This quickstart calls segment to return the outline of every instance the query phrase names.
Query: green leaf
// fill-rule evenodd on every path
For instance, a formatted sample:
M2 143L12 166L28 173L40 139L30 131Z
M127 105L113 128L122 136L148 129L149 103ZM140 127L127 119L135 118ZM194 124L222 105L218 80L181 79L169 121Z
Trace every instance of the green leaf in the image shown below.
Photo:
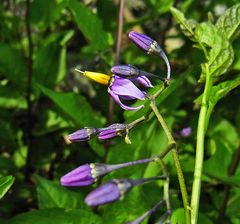
M30 8L30 19L31 23L40 27L41 28L47 28L50 24L54 23L57 19L59 19L61 15L61 10L62 12L63 8L67 6L67 1L64 1L60 2L56 0L50 0L52 1L46 0L35 0L31 3Z
M113 44L112 36L107 32L103 29L102 21L99 19L97 15L93 13L90 9L83 4L75 0L69 0L69 6L74 16L76 22L79 28L86 38L93 46L96 50L102 50L109 46Z
M12 176L7 176L5 177L1 177L0 180L0 199L5 195L14 182L14 179L16 179Z
M22 96L19 95L19 92L14 89L13 86L1 86L0 84L0 107L11 109L14 108L23 109L27 108L27 106L26 99Z
M195 40L194 34L194 30L197 24L197 22L193 20L187 20L182 12L181 12L177 9L173 7L171 7L170 10L176 21L176 22L180 24L180 27L185 36L192 40Z
M171 217L171 223L174 224L183 224L187 223L185 221L184 209L183 208L179 208L175 210L174 210Z
M18 51L14 49L10 46L6 44L0 43L0 74L1 74L14 83L14 85L18 87L18 89L23 89L25 86L27 75L27 70L24 58L23 57Z
M90 211L90 210L84 203L84 196L80 192L76 192L69 190L66 188L60 185L60 183L55 183L52 181L47 180L39 176L35 176L37 187L38 200L38 204L40 209L53 208L83 208Z
M33 75L34 81L38 82L38 83L50 88L54 87L57 84L63 79L66 73L66 46L65 46L68 40L73 36L74 32L71 30L57 35L53 35L49 37L50 41L37 51L35 61L34 59L33 68Z
M98 113L94 111L90 104L88 103L84 97L78 94L72 93L61 93L55 92L42 86L38 85L42 92L47 96L58 106L67 114L72 118L74 122L82 127L87 126L97 127L101 127L104 122L105 119Z
M199 42L204 45L205 45L210 48L210 49L208 53L208 57L207 62L201 64L202 72L200 79L200 82L204 81L206 76L207 75L208 75L214 78L218 77L225 73L231 64L232 64L234 55L232 47L226 37L213 25L209 23L201 23L196 27L195 32L195 36L198 41Z
M69 209L54 208L50 209L45 209L34 211L23 213L14 217L8 221L8 224L34 224L32 223L41 224L93 224L100 224L102 223L99 217L91 212L83 210L84 209Z
M240 18L240 4L237 4L228 9L221 15L216 24L216 26L228 39L232 39L235 37L236 39L236 35L239 34Z

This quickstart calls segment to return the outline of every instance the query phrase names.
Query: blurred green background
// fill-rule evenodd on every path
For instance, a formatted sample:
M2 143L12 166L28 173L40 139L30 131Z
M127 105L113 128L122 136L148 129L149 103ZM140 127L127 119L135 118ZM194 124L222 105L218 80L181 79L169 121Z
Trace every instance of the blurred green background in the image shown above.
M94 139L88 142L68 145L63 141L63 136L86 126L95 127L103 127L109 123L109 98L107 87L94 83L73 70L76 68L110 74L110 67L114 65L118 22L119 1L107 0L1 0L0 5L0 178L0 223L20 224L33 223L106 223L122 223L128 220L133 220L150 208L162 197L162 188L160 183L153 183L138 187L131 192L123 201L101 207L97 213L86 206L83 200L87 193L96 186L70 189L60 186L59 178L67 172L82 164L91 162L120 163L157 155L167 146L167 139L153 116L130 133L132 144L127 146L123 138L113 139L109 145ZM201 71L200 64L205 60L203 54L181 31L170 10L171 5L178 8L187 18L197 22L210 21L214 24L218 17L228 8L239 2L238 0L195 1L191 0L176 1L172 0L130 0L125 2L123 30L120 63L134 65L143 70L162 76L166 73L165 64L156 57L145 54L132 44L127 37L128 32L132 30L146 34L156 40L166 52L172 65L172 82L164 94L160 96L157 103L173 132L179 146L180 159L186 179L187 188L190 196L193 177L197 121L200 105L197 99L203 91L203 83L198 82ZM233 167L234 159L239 159L240 99L239 81L240 61L240 42L238 36L232 42L235 55L234 61L228 72L215 81L221 83L230 80L232 86L231 91L217 103L210 121L206 137L203 181L200 205L199 223L215 223L220 216L222 223L240 223L240 170ZM170 185L171 201L173 212L172 223L184 223L181 196L172 157L168 155L165 160L170 173ZM147 164L118 171L104 178L104 182L113 178L136 178L158 175L160 171L156 164ZM124 112L117 104L112 115L113 122L129 122L141 116L145 110L134 112ZM191 136L184 138L179 134L184 127L191 127L193 131ZM153 223L165 212L163 207L152 218L144 223ZM226 207L223 214L221 206L225 199L228 190ZM161 84L158 80L153 81L157 90ZM238 15L240 19L240 11L238 6Z

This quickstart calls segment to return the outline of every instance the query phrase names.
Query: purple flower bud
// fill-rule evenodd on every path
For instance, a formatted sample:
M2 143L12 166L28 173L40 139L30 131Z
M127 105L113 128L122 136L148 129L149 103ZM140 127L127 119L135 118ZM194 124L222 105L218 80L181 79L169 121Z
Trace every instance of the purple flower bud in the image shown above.
M60 181L61 185L66 186L85 186L90 185L95 182L93 175L92 177L91 169L92 171L91 165L90 165L86 164L88 165L83 165L73 170L62 177Z
M149 36L135 32L136 31L131 31L128 36L139 48L145 51L149 54L160 54L160 53L162 50L156 41L149 37Z
M98 129L99 133L98 139L99 138L100 140L104 140L113 138L117 136L123 136L127 134L128 130L128 125L119 123L115 123L117 124L113 124L105 128L100 128Z
M190 136L192 133L192 128L190 127L186 127L184 128L180 131L180 135L185 138Z
M168 59L165 53L158 44L157 42L148 36L143 34L138 33L134 31L131 31L128 36L132 41L135 44L141 49L145 51L149 54L155 54L160 56L165 62L167 66L167 80L170 80L171 72L171 67Z
M65 141L70 144L70 143L75 142L87 141L88 140L92 138L97 134L97 129L95 128L91 128L87 127L82 129L81 129L67 136L65 136Z
M107 183L102 185L91 192L89 193L85 199L86 204L90 206L96 206L105 204L110 203L119 199L123 199L126 193L130 191L132 187L148 182L160 179L164 179L167 177L163 176L158 176L160 177L144 178L139 180L119 179L115 179Z
M127 180L112 180L112 181L102 185L91 192L87 196L85 199L85 203L90 206L96 206L105 204L110 203L119 199L123 197L133 186L131 182Z
M128 78L135 77L139 76L140 74L140 70L136 67L132 65L117 65L112 67L111 68L111 72L117 75Z
M118 164L113 164L111 165L98 163L94 163L82 165L63 176L60 181L61 185L66 186L85 186L90 185L97 181L99 177L101 177L113 171L118 169L135 165L140 164L151 162L155 160L154 156L153 158L148 158L140 160L134 161Z

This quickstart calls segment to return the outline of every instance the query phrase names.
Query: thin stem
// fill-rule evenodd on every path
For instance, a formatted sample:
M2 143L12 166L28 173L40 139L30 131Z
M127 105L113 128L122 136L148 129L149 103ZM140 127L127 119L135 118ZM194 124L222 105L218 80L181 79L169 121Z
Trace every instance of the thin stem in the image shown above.
M204 155L204 144L206 129L206 123L208 104L208 100L212 85L212 81L211 77L207 74L206 77L206 81L203 95L201 107L199 116L197 132L196 153L196 157L194 173L194 177L192 190L191 205L192 212L191 213L191 218L192 224L197 224L199 206L201 187L201 180L203 163Z
M176 146L176 143L165 121L159 111L155 103L155 99L151 99L150 108L151 106L152 110L155 114L164 131L167 136L169 145L170 144L174 144L175 145L172 149L174 161L177 173L179 183L182 196L185 213L186 223L189 224L190 224L190 216L188 198L187 191L183 174L179 160L178 153Z
M31 164L32 146L32 109L31 94L32 78L33 66L32 68L33 60L33 44L32 40L31 27L29 19L30 1L31 0L26 0L26 7L25 22L26 30L28 45L27 68L28 68L27 79L26 93L27 109L27 114L28 118L27 123L27 130L26 134L27 136L27 140L28 152L26 162L26 179L29 179L29 170L31 173L31 167L30 162Z
M125 3L124 0L120 0L119 3L119 8L118 25L117 42L116 46L115 59L115 65L119 64L120 58L120 54L122 39L123 25L123 21L124 3ZM113 100L110 96L109 100L109 104L108 123L112 123L113 121L113 117L114 105L115 105Z
M166 176L166 180L164 181L163 190L163 199L165 200L166 204L166 206L168 214L167 219L168 217L168 221L171 221L169 220L169 216L171 213L171 208L169 192L169 186L170 180L168 171L166 166L164 162L162 161L164 160L158 159L157 161L160 165L162 169L164 177L165 176Z

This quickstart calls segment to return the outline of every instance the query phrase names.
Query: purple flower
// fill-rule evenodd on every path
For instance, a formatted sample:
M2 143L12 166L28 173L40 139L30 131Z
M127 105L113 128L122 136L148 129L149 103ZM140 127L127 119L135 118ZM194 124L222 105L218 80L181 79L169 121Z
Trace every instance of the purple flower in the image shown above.
M138 99L143 100L145 99L146 93L137 88L133 83L133 82L128 79L122 78L116 75L113 75L112 78L111 82L108 88L108 91L110 95L111 95L115 102L119 104L123 109L128 110L137 110L143 107L143 105L136 107L131 107L126 105L121 102L120 98L126 100Z
M97 129L95 128L91 128L88 127L81 129L69 135L64 137L66 142L68 143L77 142L86 141L90 139L96 135L97 133Z
M185 138L190 136L192 133L192 128L190 127L186 127L184 128L180 131L180 135Z
M127 192L128 192L135 186L148 182L160 179L165 179L165 176L158 176L160 177L144 178L139 180L119 179L115 179L107 183L102 185L91 192L89 193L85 199L86 204L90 206L96 206L105 204L110 203L119 199L123 199L123 198Z
M155 54L160 56L165 62L167 66L167 80L170 80L171 73L171 69L169 61L165 53L158 44L157 42L148 36L143 34L138 33L134 31L131 31L128 36L132 41L135 44L141 49L145 51L149 54Z

